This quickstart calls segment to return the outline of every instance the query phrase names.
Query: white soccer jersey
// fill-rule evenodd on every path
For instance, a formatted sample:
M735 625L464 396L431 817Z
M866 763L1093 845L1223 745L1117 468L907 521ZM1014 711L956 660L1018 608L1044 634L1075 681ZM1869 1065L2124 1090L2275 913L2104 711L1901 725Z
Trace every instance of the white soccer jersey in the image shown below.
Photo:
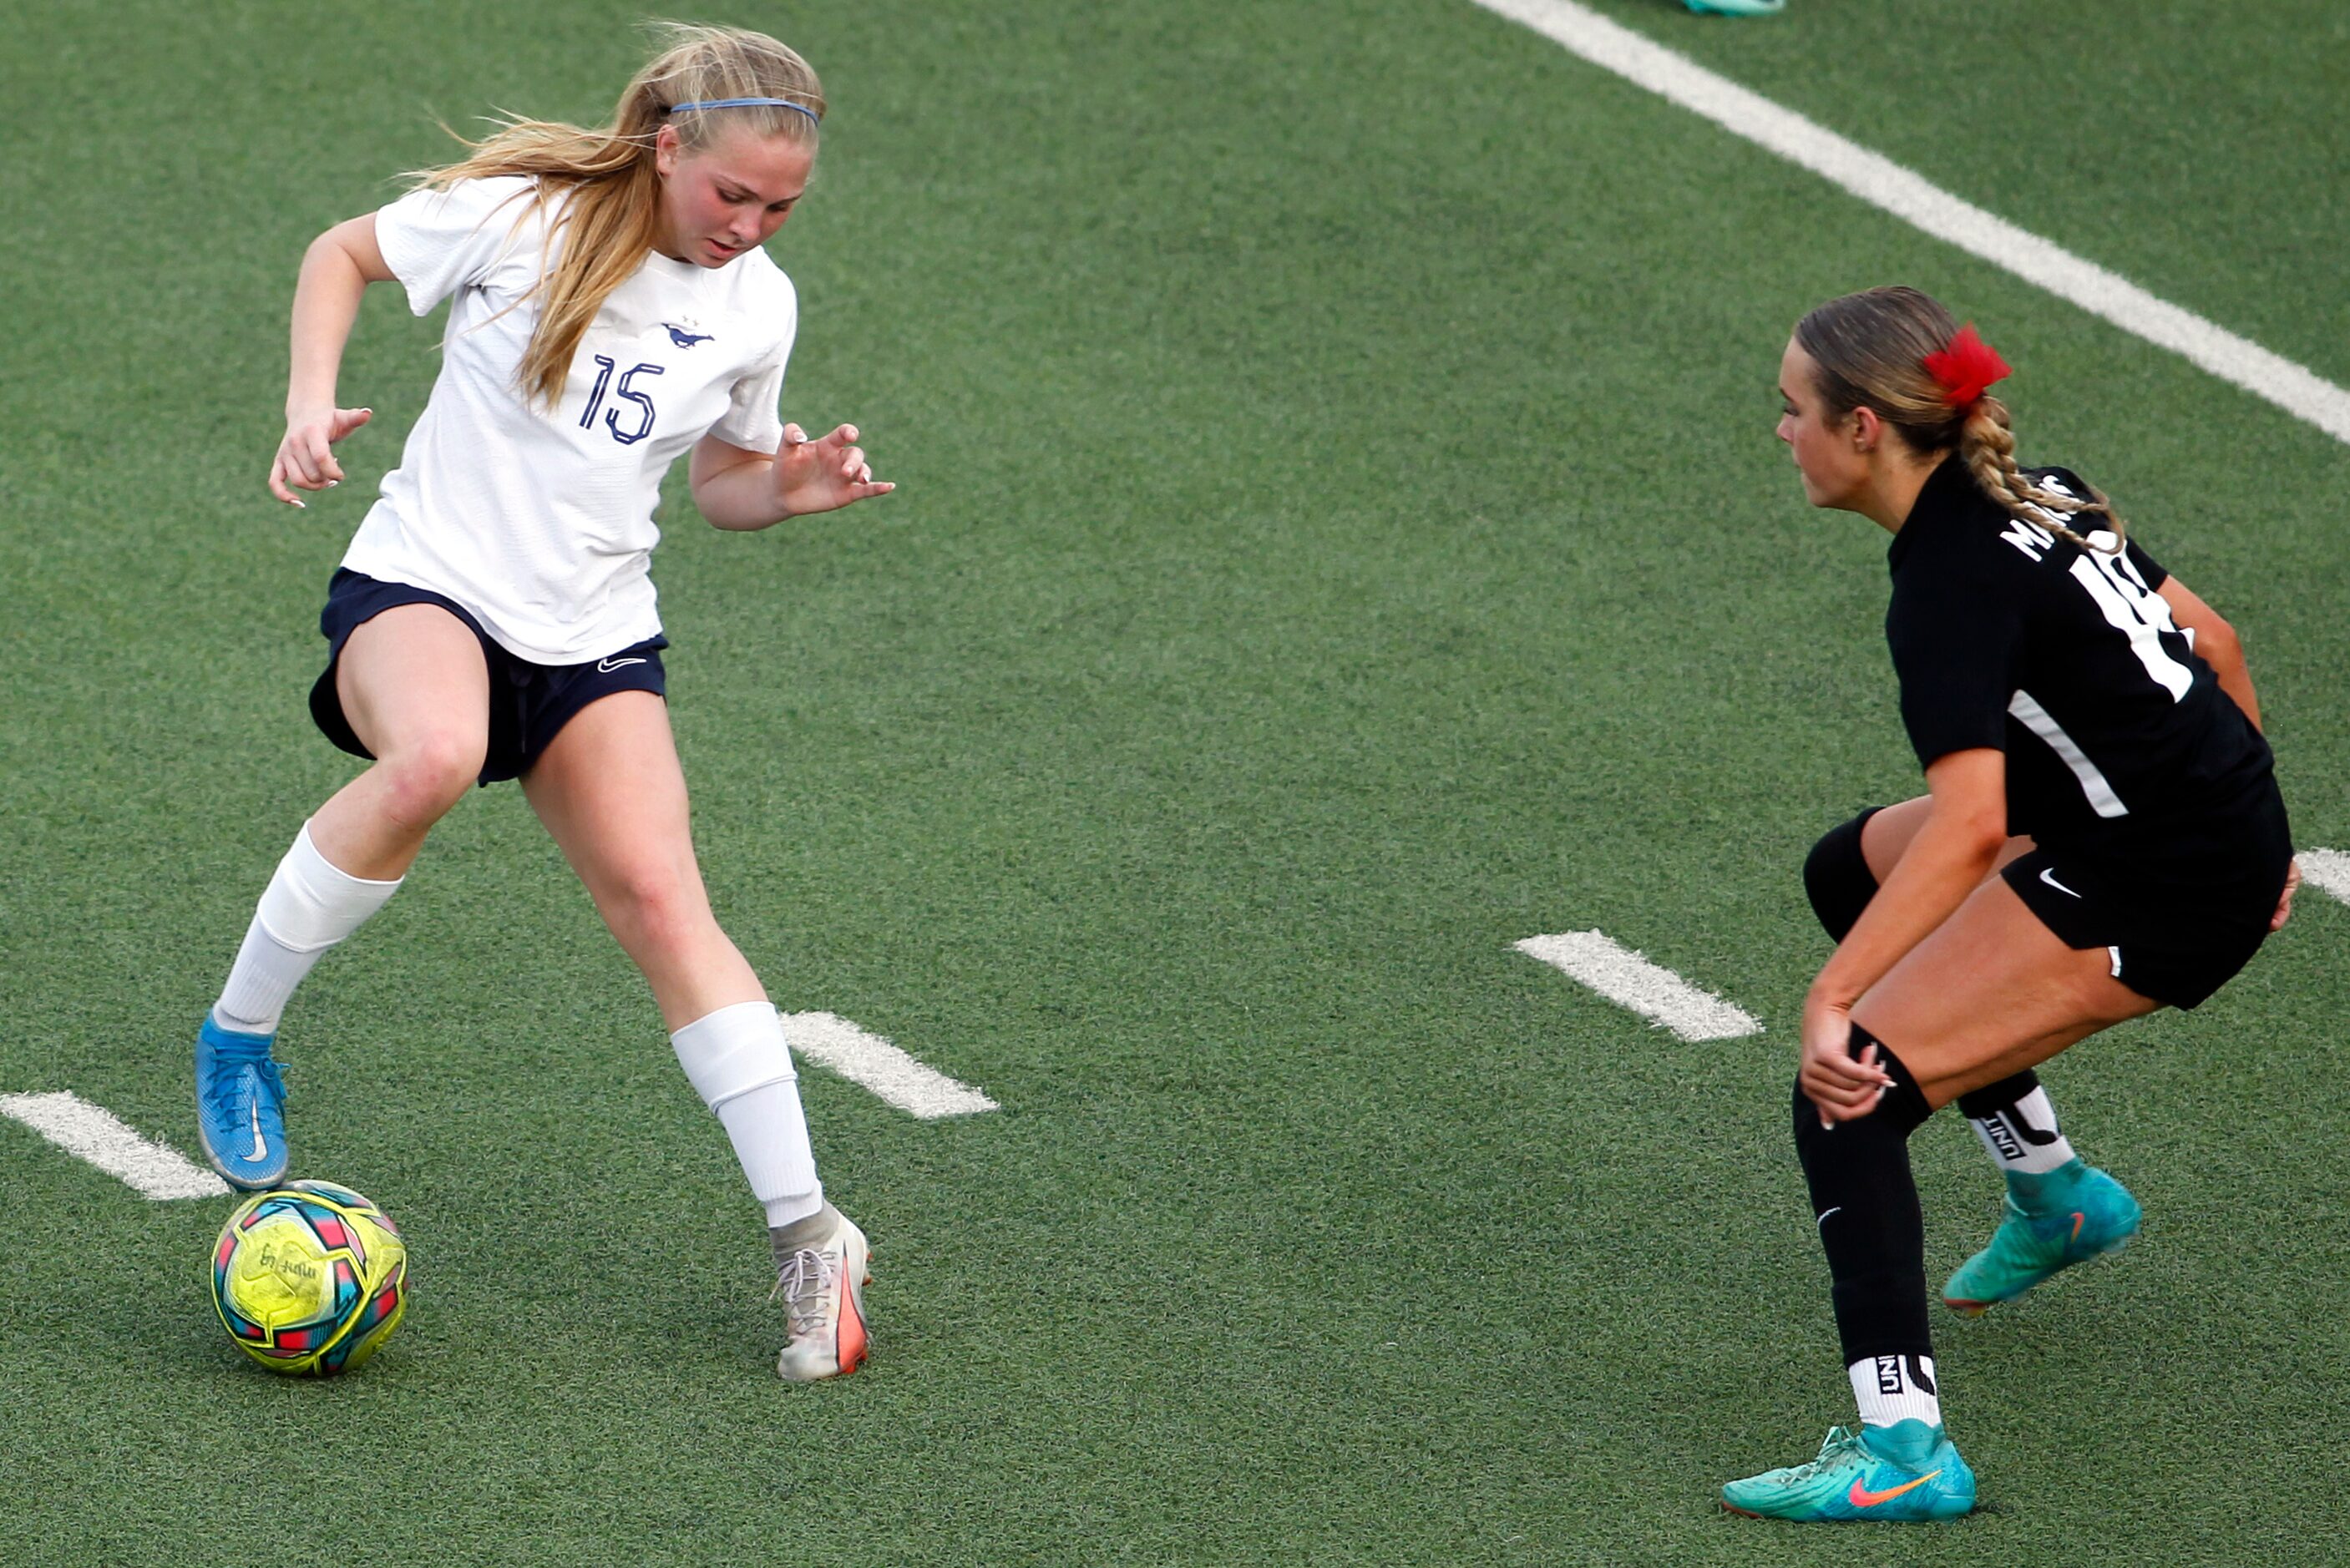
M773 453L782 442L776 404L796 325L796 296L787 277L757 248L715 271L653 254L608 297L577 350L560 404L551 410L526 399L515 373L540 312L535 296L554 213L539 213L527 177L464 181L446 192L416 191L377 213L377 242L419 317L451 298L442 369L427 406L342 562L354 572L435 590L468 608L497 641L518 657L545 665L583 662L653 637L660 630L648 561L660 535L652 517L666 469L707 432L744 449Z

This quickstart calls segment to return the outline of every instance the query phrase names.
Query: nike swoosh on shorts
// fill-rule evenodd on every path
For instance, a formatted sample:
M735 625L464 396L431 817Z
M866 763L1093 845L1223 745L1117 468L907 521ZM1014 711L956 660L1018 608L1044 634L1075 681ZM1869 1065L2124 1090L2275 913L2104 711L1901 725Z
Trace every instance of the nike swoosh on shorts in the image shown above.
M2044 867L2040 874L2040 879L2057 890L2077 898L2083 897L2074 890L2057 881L2053 875L2053 868Z

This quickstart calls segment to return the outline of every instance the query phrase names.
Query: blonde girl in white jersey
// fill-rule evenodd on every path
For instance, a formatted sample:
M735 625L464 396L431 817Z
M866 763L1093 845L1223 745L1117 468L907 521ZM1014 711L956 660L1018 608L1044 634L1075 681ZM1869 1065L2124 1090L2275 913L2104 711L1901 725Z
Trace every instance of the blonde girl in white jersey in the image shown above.
M449 299L443 364L430 402L336 575L322 619L331 656L311 700L321 729L371 764L311 815L272 878L195 1051L200 1128L208 1158L238 1187L272 1186L288 1168L274 1035L288 996L311 966L396 890L432 826L475 784L515 776L621 945L645 974L690 1081L722 1121L770 1225L789 1331L778 1372L802 1381L852 1372L865 1355L866 1237L823 1199L782 1025L757 977L712 915L689 836L687 794L668 722L650 556L660 481L676 456L687 455L694 504L718 528L748 531L883 494L848 424L811 441L775 410L797 319L792 285L762 252L808 186L826 102L813 69L775 39L733 28L674 27L602 130L515 121L390 206L334 226L309 246L295 296L286 431L268 475L272 493L291 505L342 479L332 447L369 421L369 410L338 407L339 358L367 286L398 282L419 316Z

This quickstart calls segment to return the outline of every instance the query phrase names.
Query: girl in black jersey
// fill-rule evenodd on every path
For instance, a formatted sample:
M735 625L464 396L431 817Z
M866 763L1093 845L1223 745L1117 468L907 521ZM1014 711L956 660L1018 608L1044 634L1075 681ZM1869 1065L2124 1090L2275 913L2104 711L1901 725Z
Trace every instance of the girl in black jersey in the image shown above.
M1729 1484L1722 1502L1737 1511L1808 1521L1953 1518L1973 1507L1976 1482L1942 1427L1927 1317L1922 1223L1905 1141L1932 1111L1956 1099L2008 1179L2006 1214L1991 1244L1951 1276L1945 1303L1977 1313L2129 1239L2139 1210L2121 1184L2074 1157L2032 1068L2076 1041L2166 1004L2192 1008L2222 984L2286 919L2298 875L2242 650L2228 623L2137 545L2105 495L2064 469L2019 470L2006 410L1986 389L2009 372L1995 352L1923 293L1884 287L1828 302L1799 322L1783 358L1781 424L1811 504L1859 513L1893 534L1887 627L1905 722L1929 793L1854 819L1824 836L1805 865L1806 890L1837 946L1806 998L1794 1106L1795 1139L1830 1264L1835 1314L1862 1426L1835 1428L1814 1461Z

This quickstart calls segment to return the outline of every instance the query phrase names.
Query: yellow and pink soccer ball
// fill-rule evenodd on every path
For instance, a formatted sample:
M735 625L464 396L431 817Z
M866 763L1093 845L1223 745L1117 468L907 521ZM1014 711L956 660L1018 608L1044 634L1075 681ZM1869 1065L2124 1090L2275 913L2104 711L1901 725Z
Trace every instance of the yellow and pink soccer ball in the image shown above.
M212 1254L213 1303L230 1337L253 1359L280 1374L326 1376L359 1367L380 1347L400 1321L408 1303L406 1246L390 1219L361 1194L327 1181L298 1180L251 1196L228 1218Z

